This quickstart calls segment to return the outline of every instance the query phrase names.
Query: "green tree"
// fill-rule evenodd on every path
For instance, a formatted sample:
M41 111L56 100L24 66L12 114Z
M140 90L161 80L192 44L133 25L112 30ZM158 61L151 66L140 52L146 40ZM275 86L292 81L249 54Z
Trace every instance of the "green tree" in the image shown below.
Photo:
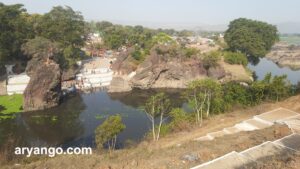
M84 44L86 36L85 23L82 15L78 12L73 11L72 7L65 7L57 6L52 9L49 13L47 13L40 18L39 21L36 32L39 32L39 35L59 44L63 51L62 54L64 58L63 60L67 63L62 65L67 68L68 66L73 65L75 61L80 60L83 55L80 49Z
M37 37L35 38L30 40L29 41L22 45L22 52L30 58L28 59L35 58L41 59L46 58L49 56L49 52L52 52L52 54L58 54L60 49L58 44L50 41L51 40L41 37ZM54 60L58 58L53 58Z
M27 21L28 14L26 13L26 9L23 8L23 5L19 4L13 5L4 5L4 4L0 2L0 29L1 27L0 36L0 64L18 59L19 60L23 60L24 59L21 51L21 46L25 41L26 43L26 39L32 37L31 26Z
M170 110L171 106L170 100L167 97L164 93L159 93L155 95L150 97L147 101L143 109L144 109L145 112L152 124L152 131L153 141L158 141L160 137L161 128L164 120L164 118ZM158 118L159 122L157 129L157 131L155 126L156 122L156 118Z
M274 44L279 38L278 36L278 32L276 26L263 22L248 19L242 18L234 20L230 23L229 28L225 33L225 40L229 47L232 51L240 51L244 53L248 56L257 57L264 57Z
M197 80L190 82L187 89L184 94L184 95L187 100L189 104L193 109L196 114L196 122L201 126L202 124L204 111L206 111L206 115L207 117L210 115L212 102L215 102L215 100L220 98L221 96L221 86L217 81L210 79L206 79L202 80Z
M96 128L95 133L95 141L98 148L102 148L105 143L109 146L108 147L111 154L114 149L115 149L117 139L117 135L123 131L126 127L122 122L122 119L120 115L116 115L108 117L101 125L100 125Z

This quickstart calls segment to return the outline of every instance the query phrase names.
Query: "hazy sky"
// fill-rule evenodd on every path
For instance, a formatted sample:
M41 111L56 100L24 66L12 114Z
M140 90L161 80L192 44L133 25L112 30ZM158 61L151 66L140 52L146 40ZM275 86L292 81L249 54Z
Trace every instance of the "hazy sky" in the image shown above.
M62 5L66 5L72 7L74 10L81 11L86 20L98 20L96 21L106 20L119 23L136 24L159 26L168 25L178 25L183 24L187 26L193 26L203 24L211 25L228 24L229 21L240 17L244 17L266 21L272 23L296 22L300 22L300 0L0 0L2 2L6 4L20 3L24 4L27 9L30 13L44 13L49 11L53 6Z

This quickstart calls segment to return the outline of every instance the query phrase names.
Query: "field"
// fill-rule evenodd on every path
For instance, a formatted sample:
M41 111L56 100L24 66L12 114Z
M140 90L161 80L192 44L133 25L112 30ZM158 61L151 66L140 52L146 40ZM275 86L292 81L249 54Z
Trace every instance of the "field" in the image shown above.
M280 37L280 41L285 42L292 45L300 45L300 35L281 35Z
M9 96L0 96L0 119L7 118L11 117L12 114L17 113L22 111L23 97L22 95L13 95Z

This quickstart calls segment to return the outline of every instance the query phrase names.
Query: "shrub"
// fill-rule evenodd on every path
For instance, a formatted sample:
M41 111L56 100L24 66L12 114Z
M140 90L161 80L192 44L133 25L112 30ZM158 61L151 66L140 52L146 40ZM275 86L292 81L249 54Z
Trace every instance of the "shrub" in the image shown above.
M218 51L213 51L209 53L204 55L202 59L203 63L205 68L208 69L211 67L216 67L218 65L218 61L219 61L221 57L221 53Z
M224 60L226 63L233 64L238 64L242 65L247 66L248 62L246 55L242 54L244 53L234 52L226 52L224 55Z
M193 117L182 109L180 108L174 108L170 113L171 123L170 121L169 125L172 130L179 131L185 130L190 128L193 121Z

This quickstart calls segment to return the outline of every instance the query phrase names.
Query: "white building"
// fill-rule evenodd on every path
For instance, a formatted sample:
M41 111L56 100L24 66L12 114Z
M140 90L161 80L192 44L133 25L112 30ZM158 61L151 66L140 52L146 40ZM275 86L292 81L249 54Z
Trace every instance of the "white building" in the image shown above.
M110 64L110 60L105 58L99 58L92 60L85 64L83 64L83 67L80 73L76 75L76 79L77 83L76 88L81 89L88 89L109 86L111 81L113 77L113 71L109 68Z
M19 94L23 94L30 80L30 77L25 73L21 73L23 74L15 75L9 75L7 79L7 93L8 95Z

